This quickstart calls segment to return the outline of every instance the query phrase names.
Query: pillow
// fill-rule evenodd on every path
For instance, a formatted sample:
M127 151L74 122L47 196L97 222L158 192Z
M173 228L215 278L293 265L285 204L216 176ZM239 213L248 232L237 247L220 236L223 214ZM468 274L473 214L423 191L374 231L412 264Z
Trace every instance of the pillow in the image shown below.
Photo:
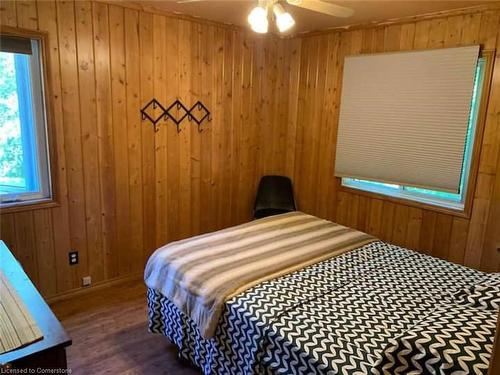
M475 285L467 287L455 294L455 302L464 305L484 310L494 310L496 311L500 309L500 273L495 273L493 274L489 274L479 283Z

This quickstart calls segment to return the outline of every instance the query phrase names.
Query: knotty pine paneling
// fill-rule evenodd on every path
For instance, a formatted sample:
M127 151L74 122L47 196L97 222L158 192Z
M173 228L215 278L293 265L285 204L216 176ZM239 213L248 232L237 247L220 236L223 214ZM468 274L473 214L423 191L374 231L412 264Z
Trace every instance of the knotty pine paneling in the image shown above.
M148 255L161 244L250 220L254 192L261 175L275 173L292 176L300 210L367 231L387 241L484 270L498 270L500 179L499 145L500 59L496 61L481 152L479 176L470 220L338 190L334 174L336 134L344 55L351 54L446 47L480 43L489 49L500 50L498 9L391 25L283 39L271 36L261 37L242 29L183 18L97 1L3 1L0 7L0 24L46 32L50 43L49 54L58 174L59 207L0 214L0 237L7 242L44 295L51 297L80 287L81 276L91 275L95 284L141 272ZM204 125L202 134L186 122L179 134L170 122L157 133L141 122L139 108L154 96L165 104L179 98L190 105L200 98L212 112L213 122ZM69 267L67 254L71 248L80 251L80 265Z
M59 207L0 214L1 235L45 296L50 297L80 287L82 276L91 275L94 284L142 272L145 261L153 250L165 243L249 220L255 188L262 173L280 173L285 165L285 159L280 159L289 132L287 101L291 70L297 74L297 66L290 67L292 42L271 37L263 38L237 28L179 18L102 2L80 1L3 1L0 8L1 25L47 32L50 44L48 51L53 95L54 121L58 174L57 184L60 194ZM201 99L212 112L213 122L204 124L200 134L194 124L185 121L179 134L173 124L163 125L158 133L141 121L139 109L154 96L165 105L179 97L188 106ZM68 251L77 249L80 257L78 266L68 266Z
M293 178L299 207L303 211L369 232L382 239L391 242L472 267L491 271L500 270L500 255L496 248L500 246L500 161L499 157L500 137L500 54L500 12L496 10L476 11L469 13L392 25L368 27L350 31L324 33L295 39L290 46L294 60L290 63L290 67L300 66L298 76L291 73L290 77L298 80L298 90L290 91L288 125L287 154L295 156L286 158L286 170ZM479 43L486 49L496 49L496 57L488 105L488 111L481 149L479 171L474 198L471 218L466 219L338 190L338 185L334 175L336 135L344 56L353 54L439 48L474 44Z

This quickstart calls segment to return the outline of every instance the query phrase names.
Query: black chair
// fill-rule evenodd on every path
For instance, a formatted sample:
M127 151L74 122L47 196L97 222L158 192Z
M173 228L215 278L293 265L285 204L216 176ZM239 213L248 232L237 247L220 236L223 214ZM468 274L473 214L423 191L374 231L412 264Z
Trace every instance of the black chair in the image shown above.
M283 176L268 175L261 178L254 207L254 219L295 211L296 208L291 180L287 177Z

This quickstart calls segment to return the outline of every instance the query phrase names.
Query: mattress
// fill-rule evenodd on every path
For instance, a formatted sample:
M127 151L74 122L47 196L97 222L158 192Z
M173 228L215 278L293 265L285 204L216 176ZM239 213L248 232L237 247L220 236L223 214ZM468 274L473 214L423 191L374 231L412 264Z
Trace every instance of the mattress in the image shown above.
M487 274L383 242L377 241L351 251L277 278L263 282L231 298L226 302L214 335L211 339L203 339L195 323L156 289L148 289L149 328L151 332L163 334L179 348L179 355L199 367L204 374L432 374L466 373L486 374L492 350L500 298L500 274Z

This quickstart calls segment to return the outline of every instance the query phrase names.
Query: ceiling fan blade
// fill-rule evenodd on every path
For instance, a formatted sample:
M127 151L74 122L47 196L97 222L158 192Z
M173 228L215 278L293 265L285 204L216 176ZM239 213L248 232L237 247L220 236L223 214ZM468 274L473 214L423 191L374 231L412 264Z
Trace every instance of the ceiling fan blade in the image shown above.
M326 14L337 17L349 17L354 14L354 10L350 8L330 3L325 1L319 0L286 0L288 4L310 10L317 12Z
M188 3L192 3L197 2L208 1L206 0L179 0L175 2L179 4Z

